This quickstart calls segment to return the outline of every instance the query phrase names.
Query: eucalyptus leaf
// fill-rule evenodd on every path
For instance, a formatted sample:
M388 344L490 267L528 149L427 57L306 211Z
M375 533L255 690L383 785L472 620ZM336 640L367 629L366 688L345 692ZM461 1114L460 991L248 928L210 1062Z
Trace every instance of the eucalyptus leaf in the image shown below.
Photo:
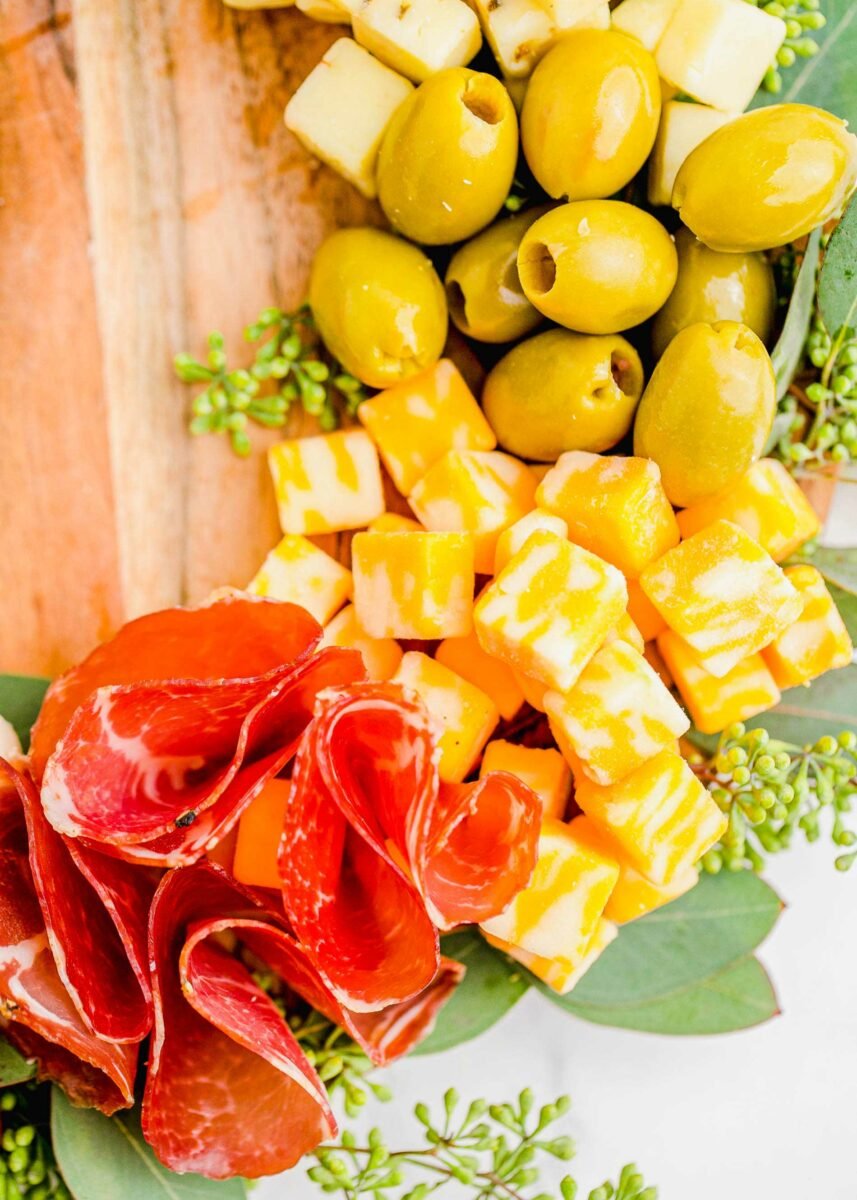
M418 1055L440 1052L470 1040L490 1028L515 1005L528 989L531 980L525 971L506 956L495 952L475 929L446 936L442 941L442 951L448 956L466 965L466 974L449 1003L442 1009L434 1031L413 1053Z
M33 1077L35 1073L35 1066L19 1054L10 1044L0 1037L0 1087L7 1087L27 1080Z
M15 729L25 750L28 748L31 728L35 721L50 681L45 678L15 675L0 675L0 715L10 722Z
M849 730L857 731L857 666L852 666L830 672L806 686L787 690L778 706L746 723L748 728L763 727L775 738L799 745L813 743L823 736Z
M839 224L833 232L826 250L823 266L819 276L818 293L819 305L826 328L833 335L844 327L854 327L857 316L857 201L852 200ZM857 60L857 46L855 46L855 60Z
M94 1110L73 1107L59 1087L52 1091L51 1124L54 1152L63 1177L76 1200L113 1200L125 1196L132 1200L246 1200L246 1184L240 1179L213 1181L191 1174L175 1174L160 1164L143 1138L137 1113L126 1113L110 1118ZM253 1136L252 1129L248 1127L248 1138Z
M778 401L785 396L801 364L812 317L821 240L821 229L816 229L810 236L791 298L781 334L771 356L775 372ZM776 420L766 449L766 453L787 433L792 416L781 413L777 419L786 417L779 431Z

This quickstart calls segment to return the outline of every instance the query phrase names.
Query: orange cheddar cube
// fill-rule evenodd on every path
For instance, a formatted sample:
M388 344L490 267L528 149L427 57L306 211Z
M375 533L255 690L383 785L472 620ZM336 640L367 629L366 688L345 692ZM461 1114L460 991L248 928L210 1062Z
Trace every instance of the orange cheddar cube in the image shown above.
M358 410L358 417L376 444L382 460L398 490L406 496L430 469L451 450L492 451L496 445L496 438L474 397L457 368L449 359L442 359L430 370L381 392L362 403Z
M627 588L620 572L593 554L550 532L537 530L478 599L473 613L476 631L483 648L523 674L558 691L567 691L614 626L623 618L627 603Z
M529 786L541 799L543 816L563 820L571 793L572 778L570 769L559 753L552 749L535 749L498 739L489 743L484 754L480 771L480 778L493 771L504 771L517 777Z
M724 676L717 678L708 672L690 646L671 630L667 630L656 639L658 649L697 729L702 733L717 734L736 722L744 721L775 706L780 700L779 688L761 653L753 654L742 660Z
M460 782L470 773L499 721L498 710L488 695L447 668L421 652L413 651L405 654L392 680L416 692L422 700L435 726L438 738L439 756L438 766L440 778L448 782Z
M580 766L589 777L601 785L610 785L620 780L670 745L690 728L688 719L654 671L636 649L617 639L599 651L584 670L574 687L567 694L549 693L544 699L552 731L561 751Z
M395 673L401 662L403 653L397 642L391 638L371 638L363 629L358 622L354 605L348 605L327 624L324 630L323 645L354 649L360 652L370 680L378 682L389 680Z
M359 625L372 638L409 638L425 640L466 636L471 632L474 589L473 540L470 534L415 532L395 533L359 533L352 542L352 565L355 612Z
M523 692L526 703L538 711L544 713L544 698L550 690L548 686L514 669L513 673L517 683Z
M757 461L726 491L680 512L677 518L682 537L687 538L717 520L728 520L741 527L779 563L791 556L805 542L817 536L820 530L819 519L801 488L781 462L769 458Z
M568 538L568 528L563 520L541 509L535 509L502 533L497 542L494 564L494 575L498 574L524 545L532 533L541 530L547 530L562 538Z
M533 954L485 933L486 940L493 946L515 960L561 996L568 994L618 935L617 926L608 920L600 919L584 956L576 962L564 957L547 958Z
M285 533L312 535L361 528L382 514L385 509L379 460L374 444L363 430L351 429L323 435L283 441L272 446L269 451L269 464L273 479L281 526Z
M629 578L637 578L645 566L679 543L679 531L674 512L663 488L658 465L647 458L606 456L580 451L564 453L541 483L537 493L537 503L565 520L572 541L616 566Z
M646 660L659 676L664 684L668 689L672 689L674 685L674 681L664 660L658 648L656 641L645 643L643 655Z
M463 638L445 639L435 653L436 660L479 688L493 700L501 716L508 720L515 716L524 703L524 695L517 683L511 669L501 661L487 654L480 645L474 632Z
M277 866L278 853L291 786L288 780L275 779L268 782L242 815L239 822L232 871L236 879L244 884L281 890L282 883Z
M269 554L247 589L251 593L299 605L309 612L323 625L345 604L351 593L352 587L351 572L303 536L288 533Z
M669 885L721 838L727 827L727 820L685 760L673 750L665 750L610 787L600 786L583 775L575 777L575 799L586 814L617 841L627 860L649 881L658 885Z
M645 642L651 641L668 626L661 615L649 600L643 591L638 580L628 580L628 615L640 632Z
M640 579L643 590L671 628L689 643L710 673L720 678L773 640L799 617L803 605L799 594L767 552L741 527L720 519L690 537L645 569Z
M800 617L762 651L762 655L778 686L785 688L807 683L828 671L849 665L853 658L853 645L845 624L818 570L810 565L799 565L785 569L786 576L799 593L803 605Z
M395 512L385 512L370 522L367 528L369 532L411 532L423 530L421 524L413 518Z
M492 574L497 541L502 532L532 510L537 484L528 467L511 456L500 452L450 451L427 472L409 495L409 504L426 529L469 532L474 535L476 572L482 574Z
M484 932L528 953L547 959L565 958L575 965L585 957L619 874L619 866L576 820L568 824L546 817L542 822L539 844L539 857L531 880L502 914L483 923L481 927Z
M639 630L626 612L614 628L608 634L603 644L607 645L616 640L624 641L643 655L645 647L645 642Z

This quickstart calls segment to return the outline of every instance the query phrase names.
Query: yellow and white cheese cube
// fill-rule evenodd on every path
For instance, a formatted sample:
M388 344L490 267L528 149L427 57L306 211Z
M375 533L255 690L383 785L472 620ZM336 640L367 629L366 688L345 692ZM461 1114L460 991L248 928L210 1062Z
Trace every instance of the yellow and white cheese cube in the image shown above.
M358 0L352 15L354 38L383 62L410 79L420 82L447 68L467 65L479 50L482 42L481 30L477 17L463 0L375 0Z
M572 778L570 769L560 753L553 749L542 749L532 748L500 739L490 741L485 750L480 770L480 779L490 772L499 771L506 772L520 779L538 795L542 802L542 815L560 820L564 818L571 792Z
M852 642L842 617L819 571L812 566L803 564L787 568L784 572L801 597L802 607L801 616L762 651L762 656L780 687L791 687L807 683L828 671L849 665L853 657Z
M446 639L439 646L435 654L436 660L481 689L493 700L503 718L508 720L515 716L524 703L524 696L510 668L498 659L487 654L482 648L475 634L471 632L467 637Z
M551 689L546 685L517 670L513 670L514 678L524 695L526 703L538 711L544 713L544 698Z
M673 188L680 168L689 155L716 130L733 120L735 115L701 104L670 100L663 107L657 137L648 170L648 199L652 206L667 206L671 204Z
M571 30L585 28L608 29L611 22L609 0L539 0L550 16L553 27L554 38Z
M297 8L311 18L319 22L339 24L349 24L359 0L294 0Z
M479 598L474 611L474 622L479 640L485 650L536 681L562 692L571 688L592 656L626 611L627 587L620 571L593 555L550 531L536 531Z
M365 431L352 429L323 435L283 441L272 446L268 453L281 526L285 533L311 535L362 528L382 514L385 508L379 459L374 445Z
M402 660L403 653L397 642L391 638L371 638L360 625L353 605L348 605L329 622L324 629L323 644L360 651L369 680L380 682L388 680L394 675Z
M679 0L623 0L612 12L612 24L613 28L633 37L644 45L650 52L654 52L678 5Z
M541 530L549 531L562 538L568 538L568 528L565 521L543 509L535 509L502 533L497 542L494 565L494 575L499 574L515 554L519 552L532 533Z
M774 707L780 700L779 688L762 654L755 653L742 660L725 675L718 678L709 673L691 647L671 630L665 630L657 639L657 648L698 731L709 734L719 733L734 723L744 721Z
M550 45L554 36L554 25L548 8L537 0L468 0L480 20L485 37L504 75L513 79L529 76L538 60Z
M247 590L254 594L292 603L302 607L324 625L345 603L352 593L352 573L302 535L287 534L267 556L262 566L248 585Z
M410 532L421 531L422 527L417 520L402 514L391 512L386 512L369 523L367 528L369 532L389 533L396 532Z
M414 87L409 81L379 61L352 39L343 37L334 43L296 91L285 110L285 124L310 151L359 189L366 196L373 199L377 194L375 172L380 145L390 120Z
M615 641L623 641L643 655L645 647L645 641L640 631L634 623L627 611L614 628L608 634L605 638L603 645L607 645Z
M370 636L427 640L467 636L471 631L475 582L472 535L465 534L418 532L360 533L352 541L352 558L354 601L358 623Z
M417 692L435 726L439 751L438 768L441 779L448 782L461 782L473 768L499 721L499 712L489 696L441 664L421 652L412 651L405 654L392 681Z
M551 959L535 955L485 933L486 940L497 949L505 953L519 963L558 994L563 995L570 993L583 976L618 935L617 926L608 920L600 919L584 956L577 962L561 957Z

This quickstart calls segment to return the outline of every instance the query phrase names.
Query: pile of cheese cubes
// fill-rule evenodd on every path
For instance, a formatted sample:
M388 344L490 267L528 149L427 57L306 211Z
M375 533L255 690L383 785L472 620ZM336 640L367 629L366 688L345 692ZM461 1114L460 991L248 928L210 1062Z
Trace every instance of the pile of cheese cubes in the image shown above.
M302 604L325 625L325 643L360 649L372 679L397 681L420 695L437 729L441 778L459 782L475 771L506 770L524 779L543 800L544 820L539 864L532 882L505 913L485 925L485 934L558 990L566 991L615 933L615 924L637 917L687 890L696 881L696 862L724 833L725 818L678 749L690 721L670 689L673 684L698 729L714 732L776 704L780 687L803 683L852 659L849 636L817 570L777 565L818 531L818 521L800 489L779 463L762 459L724 494L676 514L665 495L657 466L647 459L569 452L550 467L535 468L495 449L494 433L456 367L446 358L422 375L377 394L359 407L360 428L276 444L269 455L284 536L249 586L251 591ZM526 703L546 714L557 749L531 749L492 735ZM306 536L354 529L350 572ZM410 516L386 511L381 464L409 507ZM566 824L572 788L579 815Z

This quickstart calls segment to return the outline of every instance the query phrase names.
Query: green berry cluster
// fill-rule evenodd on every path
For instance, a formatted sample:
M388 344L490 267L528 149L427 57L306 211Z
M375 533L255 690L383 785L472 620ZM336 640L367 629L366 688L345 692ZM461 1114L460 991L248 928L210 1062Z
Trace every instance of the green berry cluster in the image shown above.
M786 850L800 833L811 843L821 838L823 820L829 820L831 841L838 848L849 848L857 844L857 834L846 827L845 820L857 795L857 733L845 732L836 737L824 736L814 744L801 747L772 739L764 729L748 730L738 723L722 734L715 756L710 761L698 756L690 763L707 786L719 808L728 816L729 826L721 842L701 859L705 871L762 869L766 855ZM857 851L840 855L835 861L836 868L847 871L857 857Z
M200 362L187 353L177 354L174 365L178 376L186 384L203 383L206 387L192 400L190 427L191 434L228 433L235 452L243 456L250 453L249 422L272 428L283 428L295 403L317 419L322 430L331 431L339 425L342 410L353 415L365 394L362 383L342 369L319 340L309 308L304 306L292 314L273 307L263 311L256 322L245 328L245 340L257 345L255 360L249 368L229 368L222 334L214 332L209 335L206 362Z
M320 1148L315 1154L317 1163L307 1174L327 1194L339 1193L347 1200L369 1195L381 1200L397 1195L397 1200L422 1200L445 1185L457 1185L456 1194L467 1188L477 1200L553 1200L548 1192L533 1193L540 1177L539 1161L546 1157L568 1162L574 1155L574 1144L568 1136L556 1136L549 1128L569 1111L570 1101L567 1095L536 1110L532 1091L523 1090L515 1103L490 1104L481 1098L463 1108L458 1093L452 1088L444 1094L442 1117L436 1119L425 1104L418 1104L413 1111L422 1129L421 1144L412 1149L394 1150L387 1145L381 1130L374 1127L361 1142L350 1130L343 1133L340 1145ZM646 1185L634 1165L625 1166L616 1185L606 1182L589 1193L589 1200L657 1200L657 1190ZM577 1200L579 1193L577 1182L567 1175L558 1186L563 1200Z
M792 418L788 432L778 446L779 455L790 465L810 468L827 462L844 463L857 459L857 337L850 329L844 329L832 337L826 330L817 310L814 315L806 349L808 360L819 376L797 393L791 392L780 405L780 411L791 414Z
M47 1089L32 1083L3 1089L0 1096L0 1200L71 1200L71 1194L60 1176L47 1134Z
M785 21L787 28L786 39L777 53L775 61L767 71L762 85L765 90L775 95L781 92L783 83L781 71L793 67L798 60L812 57L818 53L820 47L812 35L826 25L826 18L820 10L820 0L790 0L786 2L775 0L746 0L769 14Z

